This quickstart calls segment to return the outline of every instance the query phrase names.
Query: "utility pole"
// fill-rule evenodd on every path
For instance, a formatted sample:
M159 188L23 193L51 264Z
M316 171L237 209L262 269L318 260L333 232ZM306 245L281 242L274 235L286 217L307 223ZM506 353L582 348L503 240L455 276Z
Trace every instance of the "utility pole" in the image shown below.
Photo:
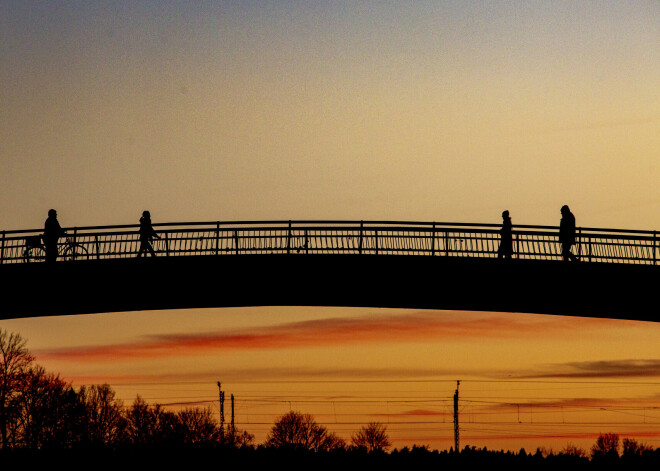
M234 410L234 396L235 395L231 394L231 431L232 437L234 436L235 432Z
M460 382L458 379L456 389L454 396L454 448L455 452L459 453L459 430L458 411L459 389Z
M221 389L221 384L218 380L217 385L219 389L219 393L220 415L220 429L221 437L224 438L224 419L225 421L224 412L224 393Z

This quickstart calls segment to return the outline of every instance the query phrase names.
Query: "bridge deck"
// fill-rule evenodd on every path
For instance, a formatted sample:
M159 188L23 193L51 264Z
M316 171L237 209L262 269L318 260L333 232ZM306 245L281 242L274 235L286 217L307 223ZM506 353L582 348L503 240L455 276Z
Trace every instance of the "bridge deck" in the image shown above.
M385 255L298 254L204 255L140 259L132 258L60 262L52 265L41 263L0 264L0 280L3 290L0 318L12 318L104 312L240 306L295 305L471 310L533 313L659 321L655 291L659 281L660 267L652 265L638 265L482 258Z

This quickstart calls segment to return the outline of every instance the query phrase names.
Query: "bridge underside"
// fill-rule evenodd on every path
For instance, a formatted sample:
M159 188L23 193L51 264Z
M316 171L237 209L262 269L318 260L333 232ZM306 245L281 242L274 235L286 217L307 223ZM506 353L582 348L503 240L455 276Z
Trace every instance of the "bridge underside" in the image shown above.
M107 312L241 306L344 306L515 312L660 321L655 295L660 277L660 267L650 266L540 261L453 258L448 257L369 255L277 255L206 256L64 262L50 266L43 263L0 265L0 279L3 289L0 319Z

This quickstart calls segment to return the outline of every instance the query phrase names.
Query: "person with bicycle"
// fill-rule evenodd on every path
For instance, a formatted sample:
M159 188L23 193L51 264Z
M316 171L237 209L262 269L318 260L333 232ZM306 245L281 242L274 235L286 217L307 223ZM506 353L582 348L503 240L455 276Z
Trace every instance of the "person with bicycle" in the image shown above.
M141 244L137 256L139 259L144 254L146 258L146 254L147 250L154 257L156 256L155 252L151 244L151 240L154 238L161 239L154 230L152 226L151 219L149 211L144 211L142 216L140 219L140 227L139 232Z
M55 262L57 260L58 252L58 239L67 234L61 227L57 219L57 211L51 208L48 212L48 217L45 223L43 236L46 262L51 263Z

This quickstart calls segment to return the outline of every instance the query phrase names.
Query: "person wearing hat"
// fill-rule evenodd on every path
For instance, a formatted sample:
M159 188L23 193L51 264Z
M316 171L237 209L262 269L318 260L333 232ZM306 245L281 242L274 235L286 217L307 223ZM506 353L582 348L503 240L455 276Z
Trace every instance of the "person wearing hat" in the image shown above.
M509 215L509 211L505 210L502 214L503 221L502 226L500 230L501 240L500 245L498 251L498 258L511 258L513 253L512 238L512 224L511 219Z

